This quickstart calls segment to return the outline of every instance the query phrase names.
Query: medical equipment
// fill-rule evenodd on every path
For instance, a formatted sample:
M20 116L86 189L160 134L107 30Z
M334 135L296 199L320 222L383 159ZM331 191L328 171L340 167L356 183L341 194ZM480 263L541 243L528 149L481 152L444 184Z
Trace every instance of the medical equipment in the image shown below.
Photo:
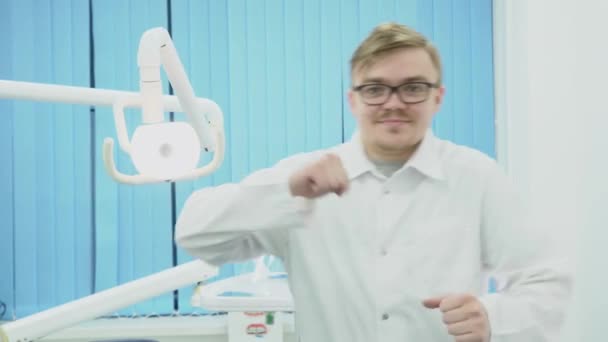
M215 102L202 98L195 98L194 93L168 32L162 28L147 30L142 36L138 51L138 63L140 74L140 93L12 81L0 80L0 98L106 106L112 106L119 144L122 150L131 156L133 162L140 175L126 175L116 169L113 152L113 139L105 138L103 148L103 157L106 170L112 178L120 182L132 184L187 180L210 174L220 166L224 157L224 141L223 116L220 108ZM137 107L142 109L142 124L136 128L131 141L128 136L124 116L124 108ZM162 64L169 80L175 91L176 96L163 96L160 78L160 68ZM164 112L183 112L187 114L188 122L164 122ZM199 160L201 150L208 152L214 152L213 159L203 167L195 168Z
M141 38L138 53L138 62L141 80L140 93L0 80L0 98L69 103L102 106L112 106L119 144L122 150L130 155L139 175L126 175L116 169L113 153L113 139L106 138L102 149L105 167L110 176L119 182L136 184L193 179L211 173L219 167L224 157L224 137L222 113L218 105L209 99L196 98L168 32L161 28L156 28L145 32ZM55 331L114 311L173 290L205 280L217 274L217 268L197 260L82 298L0 326L0 342L21 342L37 340ZM142 125L136 128L131 141L128 136L123 112L126 107L138 107L142 109ZM162 64L177 96L163 96L160 78L160 65ZM188 122L163 122L165 112L183 112L187 114ZM201 151L214 152L213 160L203 167L196 168Z
M209 265L199 260L196 260L110 289L82 298L0 326L0 342L18 342L35 341L51 333L84 321L92 319L139 302L188 285L211 278L217 274L217 268Z
M191 306L196 307L202 307L206 309L228 312L228 342L244 342L251 341L282 342L286 325L285 321L291 317L287 314L294 311L293 298L287 282L287 274L283 272L270 272L264 262L264 256L256 259L256 266L253 272L248 273L207 284L203 283L197 287L191 299Z
M287 274L282 272L274 272L257 281L253 280L252 272L232 277L208 284L199 285L193 295L191 301L191 306L205 308L211 310L234 312L260 311L269 312L288 312L293 311L293 299L287 281Z

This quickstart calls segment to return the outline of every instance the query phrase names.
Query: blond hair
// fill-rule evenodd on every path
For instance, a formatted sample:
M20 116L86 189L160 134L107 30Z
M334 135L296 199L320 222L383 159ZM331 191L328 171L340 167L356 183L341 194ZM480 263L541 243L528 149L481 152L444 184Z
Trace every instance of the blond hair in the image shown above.
M369 67L373 64L380 58L398 49L407 48L422 48L428 53L434 66L438 73L438 78L437 84L441 84L442 80L442 68L439 53L436 47L424 36L418 32L404 25L390 22L378 25L359 46L354 53L350 61L351 67L351 78L355 71L363 70Z

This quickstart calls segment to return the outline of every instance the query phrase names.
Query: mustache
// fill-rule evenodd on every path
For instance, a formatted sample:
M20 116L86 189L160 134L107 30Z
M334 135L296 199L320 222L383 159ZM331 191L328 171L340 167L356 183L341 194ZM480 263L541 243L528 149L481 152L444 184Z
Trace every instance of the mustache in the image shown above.
M388 119L389 118L393 118L407 120L411 120L411 115L404 111L400 110L395 110L391 111L388 111L382 112L378 115L377 119L380 120Z

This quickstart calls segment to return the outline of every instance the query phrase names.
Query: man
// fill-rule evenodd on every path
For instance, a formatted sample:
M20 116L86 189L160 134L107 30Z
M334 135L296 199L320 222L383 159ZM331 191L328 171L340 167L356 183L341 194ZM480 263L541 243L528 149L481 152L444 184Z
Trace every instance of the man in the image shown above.
M494 162L479 152L438 139L429 130L433 116L439 110L445 91L441 81L441 64L437 50L422 35L401 24L385 24L377 27L356 50L351 61L352 87L348 94L351 109L357 119L359 132L347 143L325 150L297 155L281 161L274 167L256 172L239 184L228 184L195 192L186 203L177 225L177 243L193 255L214 264L245 260L264 254L274 254L283 259L295 303L297 333L301 342L390 341L526 342L553 341L562 322L565 299L570 291L570 277L552 257L553 252L540 229L526 224L525 214L505 177ZM484 272L495 274L499 285L498 293L483 293Z

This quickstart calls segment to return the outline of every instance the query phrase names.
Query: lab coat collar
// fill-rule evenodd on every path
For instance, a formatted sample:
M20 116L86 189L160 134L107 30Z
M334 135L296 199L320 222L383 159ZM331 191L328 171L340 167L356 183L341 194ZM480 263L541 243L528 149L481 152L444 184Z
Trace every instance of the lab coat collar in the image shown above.
M437 139L429 128L418 148L403 167L403 169L410 167L415 169L428 177L438 180L443 180L445 176L441 166L441 162L437 145ZM348 175L351 180L366 172L370 172L376 167L368 158L365 152L361 139L360 133L356 131L351 138L351 140L344 145L345 150L341 157Z
M409 166L417 170L428 177L438 180L444 180L445 176L442 169L440 155L438 147L438 140L430 129L428 129L420 145L409 160L404 166L404 168Z

